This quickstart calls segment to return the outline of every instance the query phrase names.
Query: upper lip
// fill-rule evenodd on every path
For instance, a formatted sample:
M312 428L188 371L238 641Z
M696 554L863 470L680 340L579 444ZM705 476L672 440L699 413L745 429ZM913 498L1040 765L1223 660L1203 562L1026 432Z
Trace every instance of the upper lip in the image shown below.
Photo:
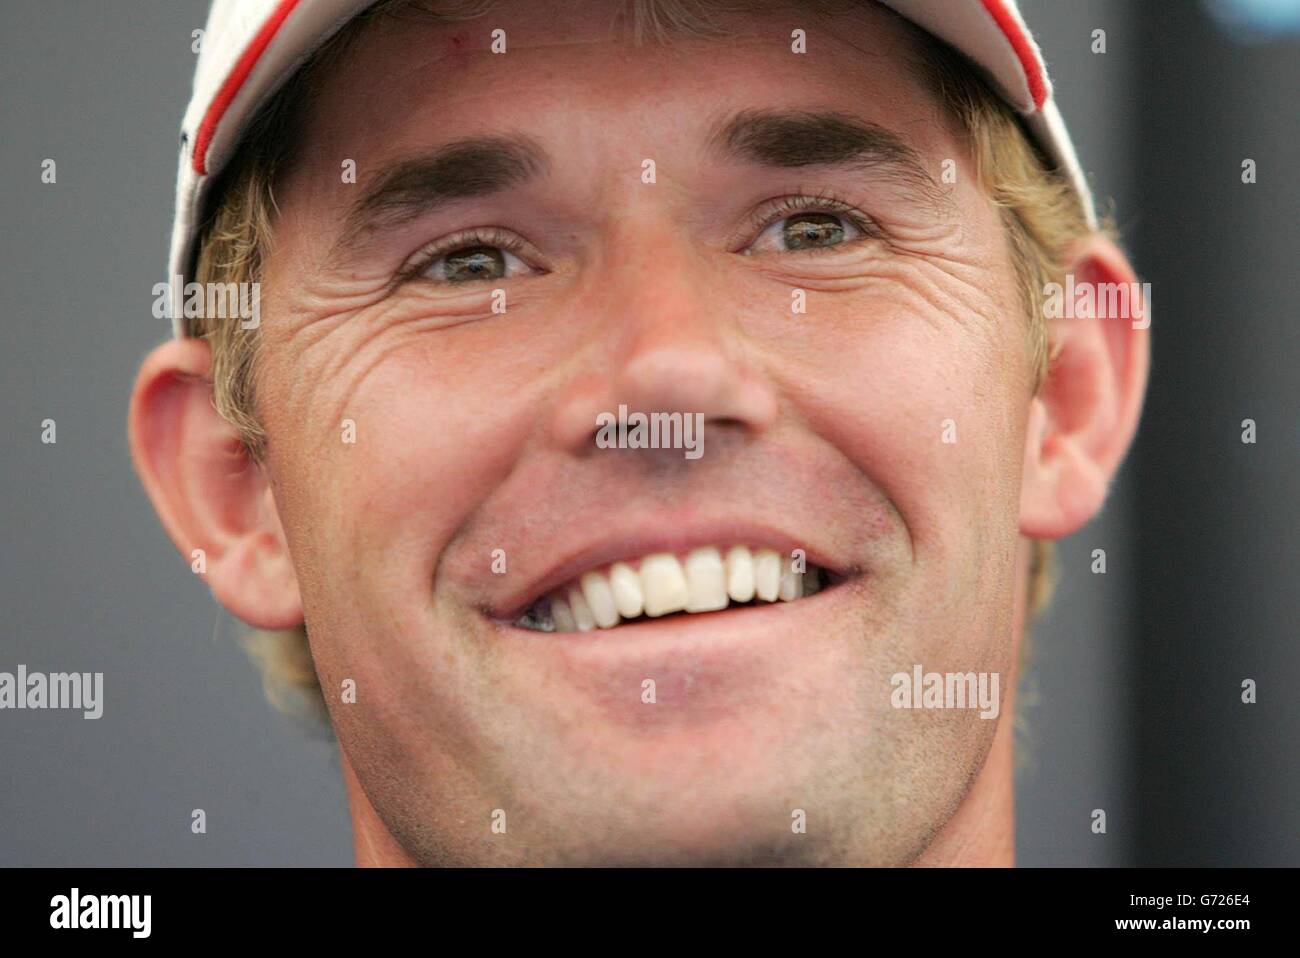
M856 572L843 557L829 555L818 542L766 525L740 520L674 524L669 521L605 535L594 540L562 547L560 559L489 604L488 615L499 620L514 621L544 596L587 571L602 568L618 561L631 560L658 553L684 554L701 547L714 546L724 550L737 544L757 549L770 548L788 557L794 549L802 549L808 564L819 566L835 576L846 576Z

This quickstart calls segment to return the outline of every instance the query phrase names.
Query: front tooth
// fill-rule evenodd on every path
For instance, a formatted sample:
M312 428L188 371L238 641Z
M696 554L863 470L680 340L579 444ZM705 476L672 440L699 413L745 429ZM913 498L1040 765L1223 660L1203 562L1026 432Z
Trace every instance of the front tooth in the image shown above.
M789 563L782 563L782 568L779 586L779 598L783 601L791 601L801 597L802 593L803 574L793 571Z
M551 602L551 616L557 632L572 632L577 630L577 623L569 606L564 600L556 598Z
M759 599L770 602L776 601L779 594L782 564L781 556L774 550L768 549L762 549L754 554L754 577L756 594Z
M582 593L590 609L596 625L602 628L609 628L618 624L620 619L610 585L605 576L597 572L588 572L580 578Z
M579 590L575 588L569 590L568 599L578 630L583 632L592 631L595 627L595 619L589 606Z
M644 611L647 616L654 617L685 609L690 597L685 575L680 562L671 554L656 554L643 560L640 565L639 574L644 600Z
M725 562L728 594L731 600L740 603L747 602L753 599L755 593L754 560L751 551L745 546L736 546L728 551Z
M613 596L618 612L623 618L628 619L640 616L644 609L644 596L639 576L630 566L622 562L617 562L610 568L609 579Z
M728 596L725 580L725 573L721 555L717 548L708 547L695 550L688 555L685 564L685 575L690 596L685 610L693 613L725 609L728 605Z

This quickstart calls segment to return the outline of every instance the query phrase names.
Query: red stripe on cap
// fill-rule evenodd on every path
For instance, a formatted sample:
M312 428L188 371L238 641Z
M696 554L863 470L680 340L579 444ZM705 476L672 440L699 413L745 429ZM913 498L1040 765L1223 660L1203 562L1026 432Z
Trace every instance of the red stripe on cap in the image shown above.
M1047 88L1041 64L1028 37L1013 14L1007 9L1002 0L982 0L984 7L1010 42L1021 64L1036 109L1042 109L1047 97Z
M206 153L216 129L227 110L270 43L288 16L298 4L300 0L281 0L243 52L222 85L205 113L196 137L192 162L194 170L200 175L206 175Z

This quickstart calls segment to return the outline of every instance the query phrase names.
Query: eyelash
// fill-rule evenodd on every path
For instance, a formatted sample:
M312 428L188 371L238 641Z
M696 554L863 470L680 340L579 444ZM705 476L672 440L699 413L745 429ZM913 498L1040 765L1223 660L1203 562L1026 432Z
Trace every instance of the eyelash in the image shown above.
M791 194L768 201L753 216L746 230L756 238L777 221L801 212L815 211L841 214L867 237L879 237L879 231L874 222L851 204L830 191L820 191L814 194ZM497 227L476 227L458 231L425 246L412 255L398 273L395 285L416 279L437 260L450 253L477 246L495 247L522 257L532 247L516 236ZM837 250L837 246L800 251L805 254L818 254Z

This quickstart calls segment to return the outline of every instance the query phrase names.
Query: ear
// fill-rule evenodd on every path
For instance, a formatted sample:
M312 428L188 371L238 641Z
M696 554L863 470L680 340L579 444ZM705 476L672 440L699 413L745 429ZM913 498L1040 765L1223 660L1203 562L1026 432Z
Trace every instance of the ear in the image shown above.
M271 490L261 467L249 455L236 430L219 415L213 403L209 346L204 340L186 339L167 342L154 349L145 360L134 385L129 414L129 443L135 467L170 538L192 568L198 563L193 550L203 550L204 575L217 601L244 622L261 629L287 629L303 623L299 589Z
M1125 255L1112 241L1098 233L1076 246L1067 274L1071 277L1055 301L1062 309L1048 308L1049 340L1054 355L1045 384L1031 403L1025 450L1019 531L1032 538L1058 539L1075 532L1101 510L1109 485L1135 435L1148 377L1150 303Z

